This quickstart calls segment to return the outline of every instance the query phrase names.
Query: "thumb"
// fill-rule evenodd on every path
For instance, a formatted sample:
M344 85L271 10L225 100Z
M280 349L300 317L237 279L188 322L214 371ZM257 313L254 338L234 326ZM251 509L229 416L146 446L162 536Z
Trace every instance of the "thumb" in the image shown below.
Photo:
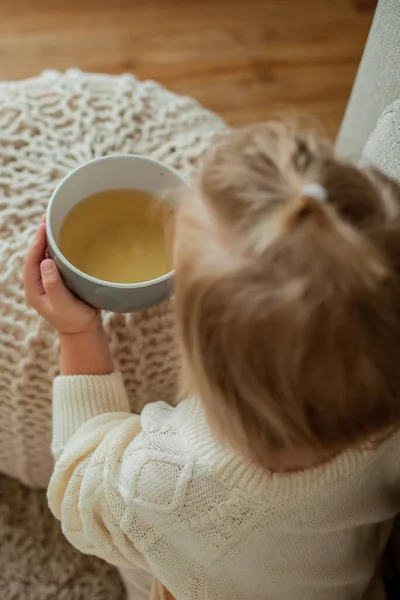
M67 303L70 303L71 295L66 287L58 270L53 260L47 259L42 261L41 266L40 264L43 288L51 303L55 305L59 308L65 307Z

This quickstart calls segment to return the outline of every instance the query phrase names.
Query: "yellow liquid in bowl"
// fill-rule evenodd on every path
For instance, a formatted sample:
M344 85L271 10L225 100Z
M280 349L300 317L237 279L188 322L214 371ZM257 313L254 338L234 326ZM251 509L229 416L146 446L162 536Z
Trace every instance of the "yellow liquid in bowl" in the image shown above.
M171 254L168 239L171 226L172 207L144 190L119 189L105 191L89 196L73 207L61 226L58 246L63 255L77 268L91 276L105 281L119 283L135 283L147 281L157 278L169 272L172 267Z

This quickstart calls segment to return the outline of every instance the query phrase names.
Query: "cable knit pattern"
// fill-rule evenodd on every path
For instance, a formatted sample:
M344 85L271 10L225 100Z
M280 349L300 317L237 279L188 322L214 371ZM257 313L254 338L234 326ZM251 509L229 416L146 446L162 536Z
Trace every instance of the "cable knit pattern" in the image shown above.
M162 402L148 404L140 416L128 414L121 376L115 374L107 377L57 378L54 385L54 411L53 444L58 450L58 458L48 491L50 508L62 524L64 534L73 545L83 552L96 555L120 567L139 566L153 572L177 600L322 600L379 600L384 598L380 581L375 576L375 569L400 504L400 432L378 445L371 443L348 451L322 466L295 473L273 474L250 463L215 439L208 425L200 402L193 399L184 401L174 408ZM100 414L105 408L109 397L109 413Z
M55 186L66 173L78 165L93 158L118 152L145 154L169 164L185 175L189 175L214 136L225 131L226 127L218 117L202 108L191 99L174 95L153 82L140 82L131 75L115 76L86 74L73 70L66 73L46 72L39 77L23 81L0 83L0 319L1 327L0 350L0 471L17 478L30 486L41 487L46 485L52 468L52 460L50 452L51 420L50 392L52 379L57 373L57 337L50 327L25 306L21 274L22 262L29 240L33 234ZM105 321L117 367L123 374L131 406L138 411L146 402L160 398L172 401L175 391L178 355L174 339L171 306L167 304L142 313L127 316L106 314Z

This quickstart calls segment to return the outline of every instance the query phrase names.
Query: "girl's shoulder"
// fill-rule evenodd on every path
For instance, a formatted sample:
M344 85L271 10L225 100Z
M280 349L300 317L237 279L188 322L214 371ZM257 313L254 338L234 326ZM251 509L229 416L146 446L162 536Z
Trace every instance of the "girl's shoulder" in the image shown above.
M348 449L326 463L305 470L287 473L275 473L255 464L216 438L208 422L203 408L200 402L193 398L184 401L174 408L160 401L146 406L142 414L143 435L147 449L179 457L183 464L190 464L202 472L202 476L235 490L242 497L250 496L253 502L258 501L264 506L272 502L298 501L302 498L311 500L313 497L351 488L365 489L365 493L373 493L369 482L373 481L376 488L400 490L400 430L395 430L379 439L372 439L355 448Z

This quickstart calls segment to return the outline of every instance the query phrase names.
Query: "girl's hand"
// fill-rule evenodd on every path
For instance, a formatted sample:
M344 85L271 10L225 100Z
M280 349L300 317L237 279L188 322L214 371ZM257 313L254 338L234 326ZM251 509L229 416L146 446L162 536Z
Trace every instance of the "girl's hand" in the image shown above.
M25 258L23 276L27 303L31 306L41 315L61 334L72 334L89 333L101 328L101 318L100 311L87 305L72 294L66 287L54 262L46 257L47 242L46 237L46 227L43 221L38 230Z

